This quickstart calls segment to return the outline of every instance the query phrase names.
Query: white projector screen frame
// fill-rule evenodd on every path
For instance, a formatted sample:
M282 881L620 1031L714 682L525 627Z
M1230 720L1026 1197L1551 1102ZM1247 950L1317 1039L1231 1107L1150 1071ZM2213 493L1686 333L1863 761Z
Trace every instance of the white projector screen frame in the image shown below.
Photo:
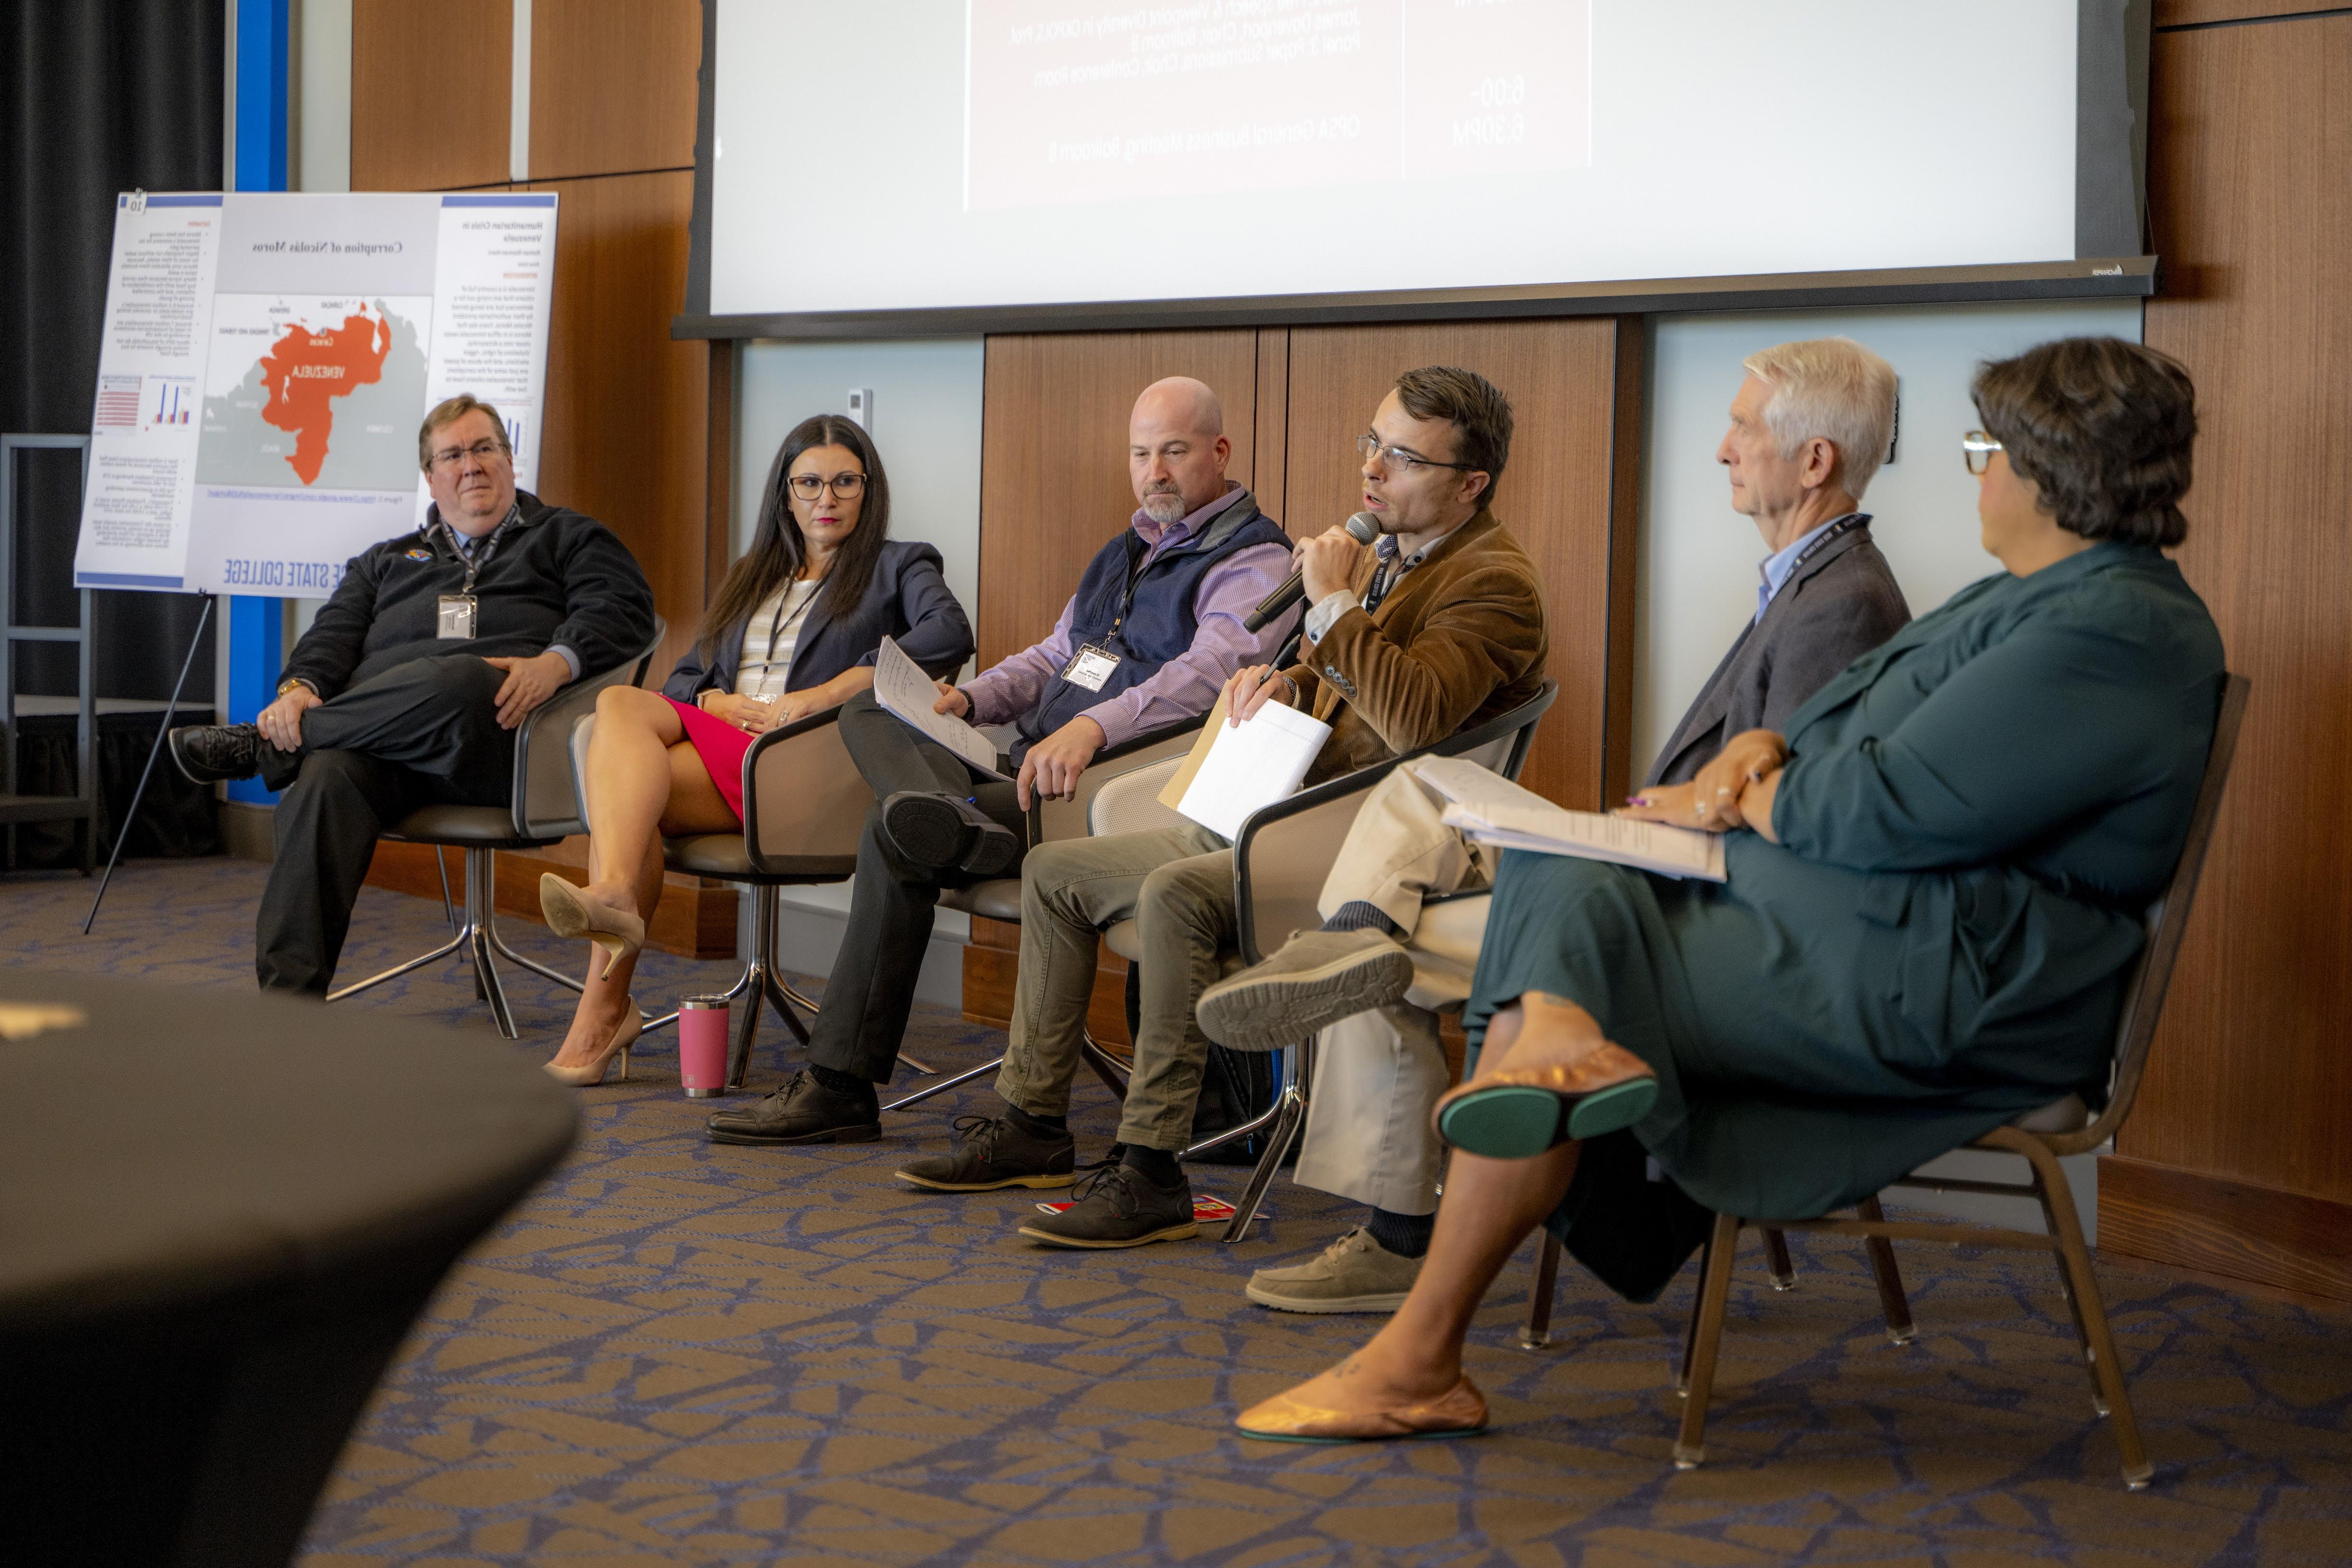
M1668 115L1638 98L1639 136L1626 132L1627 94L1593 78L1591 101L1606 103L1606 133L1538 103L1573 102L1583 32L1622 53L1630 16L1654 28L1652 0L1559 0L1511 10L1559 35L1546 58L1566 58L1549 99L1530 96L1531 112L1508 127L1520 145L1456 155L1514 163L1519 178L1577 192L1599 223L1563 240L1543 212L1506 212L1466 253L1449 249L1460 223L1428 226L1369 255L1363 221L1383 200L1428 200L1452 187L1476 195L1507 190L1513 172L1444 167L1442 141L1372 115L1349 145L1282 147L1283 121L1299 109L1345 110L1358 73L1427 80L1484 68L1433 47L1424 24L1436 0L1231 0L1237 12L1349 25L1349 58L1283 78L1298 98L1283 100L1272 148L1247 148L1250 100L1234 96L1213 120L1238 132L1228 145L1154 162L1155 108L1127 113L1125 83L1088 81L1087 71L1132 72L1127 52L1093 37L1074 44L1044 21L1007 51L1003 18L1064 12L1026 0L880 0L877 9L706 0L688 290L673 335L707 338L852 338L2144 295L2155 291L2156 260L2141 253L2148 0L2034 0L2010 18L2031 40L1993 37L2000 7L1923 6L1948 16L1957 58L1932 124L1946 144L1913 147L1914 166L1958 165L1877 198L1843 170L1805 175L1743 160L1735 143L1739 105L1786 72L1749 81L1750 53L1808 53L1759 32L1753 47L1694 49L1691 70L1705 74L1701 106ZM908 67L932 82L937 103L894 132L879 109L865 122L857 106L878 96L841 83L856 81L860 30L887 25L892 4L913 4L934 16ZM803 274L771 283L767 255L791 255L804 231L774 198L782 169L806 168L813 199L843 202L846 215L827 220ZM1219 262L1197 231L1165 248L1183 264L1159 264L1150 244L1114 250L1160 209L1188 217L1206 212L1230 249L1258 235L1269 247ZM1867 93L1817 93L1802 114L1832 131L1849 114L1870 135ZM1087 112L1057 121L1021 89L1076 73ZM1642 195L1682 180L1709 193L1636 226ZM1052 140L1065 124L1131 121L1123 159L1114 138L1090 143ZM1784 194L1806 190L1831 214L1829 239L1782 216L1801 205ZM2011 138L1994 156L1944 124L1975 115ZM1403 177L1371 184L1347 178L1366 149L1393 169L1402 146ZM1137 24L1157 14L1078 2L1070 16ZM1265 72L1186 77L1195 97ZM1067 255L1116 254L1122 272L1066 264ZM774 98L793 97L799 120L755 96L775 71ZM1431 93L1370 94L1404 112ZM1223 11L1217 1L1172 0L1183 16ZM823 126L823 145L802 153L808 121ZM933 151L959 141L961 166Z

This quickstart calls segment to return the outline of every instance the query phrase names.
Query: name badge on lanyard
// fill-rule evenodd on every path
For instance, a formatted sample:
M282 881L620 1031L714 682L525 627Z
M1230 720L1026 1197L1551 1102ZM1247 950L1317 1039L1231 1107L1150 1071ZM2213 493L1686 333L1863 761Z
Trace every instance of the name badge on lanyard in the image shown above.
M1087 644L1075 652L1062 673L1064 679L1071 684L1091 691L1100 691L1118 667L1119 656L1097 645Z
M437 637L443 639L471 639L477 636L478 600L473 595L462 594L442 594L437 600Z

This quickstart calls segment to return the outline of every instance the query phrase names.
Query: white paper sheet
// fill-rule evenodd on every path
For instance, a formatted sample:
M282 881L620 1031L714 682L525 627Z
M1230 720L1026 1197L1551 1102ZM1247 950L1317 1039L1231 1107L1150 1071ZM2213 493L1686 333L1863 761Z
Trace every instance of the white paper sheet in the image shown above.
M1280 703L1269 702L1239 726L1223 725L1216 731L1216 739L1177 807L1181 814L1230 840L1235 837L1250 814L1294 794L1330 731L1329 725Z
M1614 816L1566 810L1475 763L1457 759L1433 759L1414 764L1416 776L1448 801L1443 820L1482 844L1621 864L1675 878L1727 881L1723 836Z
M975 728L959 717L933 711L940 694L935 682L887 636L880 642L874 689L877 700L887 710L948 748L971 765L994 778L1010 782L1008 775L997 770L998 754L992 743Z

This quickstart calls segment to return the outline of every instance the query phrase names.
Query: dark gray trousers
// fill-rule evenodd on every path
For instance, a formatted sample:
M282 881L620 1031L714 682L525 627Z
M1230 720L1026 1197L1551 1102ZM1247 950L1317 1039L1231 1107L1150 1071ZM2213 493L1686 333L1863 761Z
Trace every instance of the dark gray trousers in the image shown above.
M942 889L976 880L958 873L941 875L901 858L882 828L879 804L891 794L905 791L944 792L965 796L1026 841L1027 825L1012 784L977 775L961 758L883 710L869 690L849 700L838 720L842 742L877 798L861 838L847 927L811 1033L810 1061L882 1084L892 1075Z
M303 747L289 754L265 743L262 780L282 794L274 815L275 856L257 920L257 971L261 987L324 994L329 988L379 833L415 808L428 804L509 805L516 734L498 727L493 699L506 676L474 655L452 653L413 659L359 684L303 714Z

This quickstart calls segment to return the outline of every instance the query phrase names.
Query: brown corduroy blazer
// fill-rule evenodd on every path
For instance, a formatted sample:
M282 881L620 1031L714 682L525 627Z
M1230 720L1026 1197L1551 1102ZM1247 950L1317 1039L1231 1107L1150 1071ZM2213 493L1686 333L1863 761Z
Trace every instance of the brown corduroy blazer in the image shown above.
M1353 608L1335 621L1319 643L1301 645L1300 662L1285 671L1299 689L1302 707L1334 728L1305 781L1308 785L1431 745L1531 700L1541 686L1548 650L1544 599L1534 564L1497 519L1483 508L1396 584L1374 613ZM1360 595L1369 588L1377 562L1369 550L1350 585Z

